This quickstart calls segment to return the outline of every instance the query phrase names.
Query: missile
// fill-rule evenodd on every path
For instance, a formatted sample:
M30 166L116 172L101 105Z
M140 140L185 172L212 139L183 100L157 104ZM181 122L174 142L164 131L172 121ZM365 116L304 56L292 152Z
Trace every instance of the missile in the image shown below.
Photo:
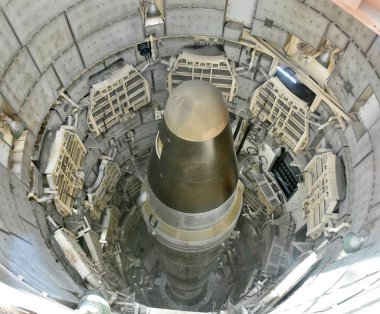
M143 216L154 242L156 251L163 270L170 295L177 301L187 304L193 304L205 298L209 275L214 268L221 253L223 244L234 228L241 211L244 187L238 178L237 164L228 112L223 95L214 85L205 81L186 81L174 89L169 96L161 123L156 137L155 146L148 163L147 173L142 186L141 193L144 197L141 206Z

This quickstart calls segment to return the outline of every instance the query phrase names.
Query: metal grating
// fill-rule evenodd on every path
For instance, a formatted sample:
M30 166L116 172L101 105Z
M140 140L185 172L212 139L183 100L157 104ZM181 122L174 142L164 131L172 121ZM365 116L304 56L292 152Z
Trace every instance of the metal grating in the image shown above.
M301 177L302 173L300 171L298 167L291 166L293 159L289 153L284 150L280 156L276 159L270 170L287 199L289 199L298 188L298 184L302 178Z
M138 178L134 176L129 176L125 181L125 199L128 204L128 205L132 206L133 205L140 194L141 187L142 183L141 182Z
M250 106L255 120L260 123L269 123L269 128L268 133L276 138L285 144L295 152L304 149L308 142L309 134L309 124L307 118L309 108L306 103L297 97L288 90L277 77L273 77L268 80L254 92Z
M90 210L90 214L91 218L95 220L99 220L104 210L110 203L113 197L116 186L121 174L121 172L117 163L106 160L102 160L101 164L99 168L99 173L97 178L93 186L88 189L88 191L86 205Z
M333 220L337 219L338 215L334 211L337 205L338 201L342 198L343 194L344 183L340 182L343 175L343 167L339 158L333 152L327 152L314 156L314 157L305 168L305 176L306 196L303 205L307 219L307 235L314 239L320 236L324 229L325 225L329 219Z
M273 239L270 250L269 255L266 261L263 271L274 276L276 276L278 273L281 263L285 247L285 240L279 236L275 236Z
M78 192L82 190L83 184L83 174L80 170L83 164L85 155L87 152L85 147L77 135L65 129L60 129L56 134L54 143L51 150L47 167L45 171L46 176L49 187L49 193L55 193L54 200L57 211L63 216L71 215L72 213L73 204L77 196Z
M90 130L99 134L106 133L112 126L119 122L126 122L132 113L150 102L150 93L149 86L145 78L131 65L127 65L120 70L114 73L105 80L92 86L90 93L90 107L88 113L88 122Z
M259 187L261 191L265 197L271 208L275 208L281 205L281 202L276 193L272 187L266 176L264 174L256 173L258 174L254 174L254 178Z
M237 83L228 59L224 56L204 56L192 54L188 52L182 52L178 57L168 75L167 82L167 87L169 92L184 81L193 80L205 80L215 85L222 93L227 101L232 101L237 91Z

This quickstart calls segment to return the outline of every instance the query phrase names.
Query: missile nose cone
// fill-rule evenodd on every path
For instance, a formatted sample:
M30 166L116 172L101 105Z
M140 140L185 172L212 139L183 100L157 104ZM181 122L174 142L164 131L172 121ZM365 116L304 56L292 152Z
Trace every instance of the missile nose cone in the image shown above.
M208 276L217 263L224 242L232 231L240 214L243 198L243 186L238 180L237 164L233 144L232 132L228 117L228 112L222 93L213 85L204 81L188 81L175 88L169 97L156 139L155 148L151 155L147 171L147 177L142 186L141 211L155 242L157 253L162 265L170 292L166 298L173 296L175 300L189 304L201 303L207 287Z
M156 152L152 153L149 163L147 173L149 185L157 198L168 207L181 212L190 213L206 212L223 204L231 195L235 189L238 179L236 158L233 146L232 132L230 127L227 108L221 92L213 85L204 81L186 81L173 90L165 108L164 118L160 126L156 141Z
M174 90L168 99L164 116L165 121L168 127L174 134L183 139L190 141L205 141L215 137L224 130L228 122L228 111L223 96L217 88L209 82L201 81L188 81L183 83Z

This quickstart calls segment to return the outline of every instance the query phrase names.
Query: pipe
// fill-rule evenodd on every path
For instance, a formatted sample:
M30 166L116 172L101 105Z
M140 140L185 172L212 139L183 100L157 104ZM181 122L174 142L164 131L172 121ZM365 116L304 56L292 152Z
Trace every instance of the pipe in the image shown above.
M348 222L344 222L339 225L340 226L334 227L332 225L330 220L329 223L329 227L325 228L324 232L324 236L327 237L334 233L338 233L341 229L346 228L348 228L352 225Z
M69 97L64 93L64 90L63 90L61 91L60 91L59 95L63 97L65 99L74 107L78 109L80 109L80 106L77 104Z
M30 192L27 197L29 200L33 200L32 199L39 203L43 203L42 204L47 202L53 200L54 196L54 194L45 195L41 197L38 197L35 193L31 192Z
M170 60L164 59L160 59L159 62L164 65L169 67L170 65Z
M107 301L101 296L99 292L89 290L89 291L85 293L85 294L78 305L78 310L75 312L82 314L94 313L95 314L111 314L111 309Z
M149 37L151 49L151 58L153 61L154 63L156 60L156 51L154 38L152 34L150 34Z

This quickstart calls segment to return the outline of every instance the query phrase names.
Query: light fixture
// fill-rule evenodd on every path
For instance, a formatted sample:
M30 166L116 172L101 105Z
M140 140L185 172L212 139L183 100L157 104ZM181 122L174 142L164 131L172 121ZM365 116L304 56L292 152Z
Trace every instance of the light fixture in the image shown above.
M137 48L140 53L140 55L146 58L149 58L151 54L151 50L149 46L148 42L144 42L139 44L138 43Z
M327 69L330 63L330 58L331 54L329 50L326 50L326 51L319 55L316 59L317 62Z
M77 197L75 199L73 204L73 208L75 209L79 209L82 203L82 200L80 192Z
M16 139L20 138L22 134L25 129L25 125L22 122L16 121L12 119L3 113L3 114L0 115L0 121L1 121L5 124L3 125L8 125L10 131L14 139Z
M152 2L149 6L147 12L147 17L156 17L161 15L161 14L154 2Z
M282 147L278 146L273 148L272 149L272 150L275 155L275 156L280 157L282 153Z
M352 253L358 251L361 247L363 243L366 239L366 237L361 237L353 232L350 232L346 234L343 239L343 250L347 253Z
M289 71L286 70L289 68L285 69L281 67L277 67L277 70L282 74L291 82L294 84L298 83L297 82L296 77L295 79L295 74L293 75L290 74Z

